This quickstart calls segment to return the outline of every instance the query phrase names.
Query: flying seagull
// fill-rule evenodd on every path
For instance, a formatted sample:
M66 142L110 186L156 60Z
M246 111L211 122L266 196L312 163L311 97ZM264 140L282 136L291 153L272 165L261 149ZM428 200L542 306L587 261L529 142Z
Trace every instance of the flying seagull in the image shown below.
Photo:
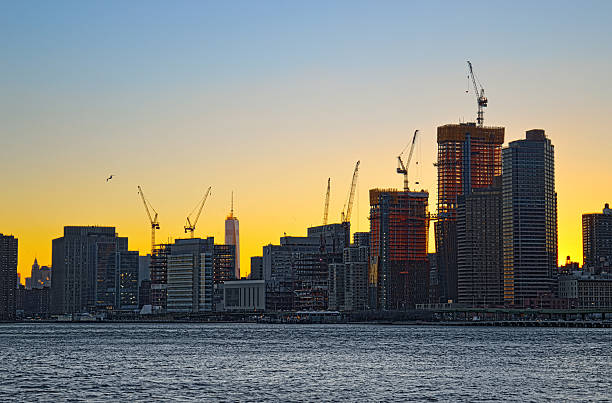
M106 179L106 183L107 182L112 179L114 175L112 174Z

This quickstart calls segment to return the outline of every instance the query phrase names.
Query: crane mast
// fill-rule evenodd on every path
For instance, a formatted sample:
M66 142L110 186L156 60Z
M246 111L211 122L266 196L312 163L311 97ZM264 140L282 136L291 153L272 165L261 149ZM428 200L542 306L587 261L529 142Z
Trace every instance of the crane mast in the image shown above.
M330 196L330 179L332 178L328 178L327 188L325 201L323 217L323 225L327 225L328 219L329 202Z
M158 221L158 214L152 206L146 199L142 190L140 186L138 186L138 191L144 204L145 210L151 226L151 253L152 255L154 250L155 244L155 234L156 230L160 229L160 225ZM152 210L154 214L152 217L150 210Z
M408 174L408 170L413 154L417 136L420 130L416 129L414 133L412 140L408 157L405 164L402 160L402 156L408 147L408 145L404 148L398 157L398 164L397 173L403 174L404 182L404 191L408 191L409 189Z
M192 211L186 218L186 225L184 228L185 233L190 232L190 237L194 239L194 234L196 226L202 211L205 203L208 197L212 187L209 187L206 192L204 196L198 203ZM196 217L192 219L192 215L197 211ZM232 214L233 212L233 200L232 202Z
M470 61L467 61L469 70L469 75L472 81L476 97L478 107L477 122L478 126L483 126L484 120L484 107L487 107L488 103L488 99L485 95L484 89L474 74L472 65Z
M354 169L349 196L346 206L346 210L341 213L341 219L342 223L350 223L352 209L354 198L355 191L358 175L358 170L360 162L361 161L357 161Z

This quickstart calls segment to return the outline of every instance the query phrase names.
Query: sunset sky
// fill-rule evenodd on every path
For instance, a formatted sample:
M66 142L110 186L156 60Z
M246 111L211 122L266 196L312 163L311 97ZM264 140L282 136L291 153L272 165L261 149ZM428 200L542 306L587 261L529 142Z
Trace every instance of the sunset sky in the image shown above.
M555 146L560 262L568 255L582 262L581 213L600 212L605 202L612 202L612 2L542 1L507 2L311 1L148 1L0 2L0 121L2 174L0 178L0 232L19 237L19 271L24 281L36 256L40 264L51 264L51 240L62 235L64 225L115 225L120 236L129 236L130 249L149 252L150 228L136 188L139 184L160 215L159 240L182 237L186 217L209 185L213 189L196 230L196 236L213 236L222 244L225 217L229 213L231 192L235 192L235 212L240 221L242 275L248 274L250 256L260 255L264 244L277 243L281 234L305 235L307 226L321 224L327 178L331 176L330 222L337 221L348 194L354 162L361 160L358 193L352 221L353 230L368 231L368 189L376 187L402 187L402 177L395 172L397 155L417 128L422 132L410 176L430 192L430 211L436 211L436 126L476 119L476 102L467 78L466 59L471 61L489 99L484 124L506 127L506 142L524 137L525 129L544 128ZM117 176L106 184L109 173Z

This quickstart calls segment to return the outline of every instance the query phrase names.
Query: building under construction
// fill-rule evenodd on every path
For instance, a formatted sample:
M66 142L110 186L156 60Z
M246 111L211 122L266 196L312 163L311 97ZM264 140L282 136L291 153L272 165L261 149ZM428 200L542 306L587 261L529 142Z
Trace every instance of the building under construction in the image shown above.
M457 202L458 196L469 194L474 189L487 188L492 184L495 176L501 175L501 151L504 140L504 127L494 127L478 126L474 123L441 125L437 130L438 156L436 165L438 170L438 201L437 205L438 219L435 225L435 236L437 256L437 267L439 275L439 295L442 302L449 300L457 301L457 231L456 224Z
M377 295L371 297L371 308L383 310L403 309L412 307L416 304L427 303L429 282L428 243L429 214L428 209L428 192L399 191L394 189L371 189L370 194L370 258L369 289Z

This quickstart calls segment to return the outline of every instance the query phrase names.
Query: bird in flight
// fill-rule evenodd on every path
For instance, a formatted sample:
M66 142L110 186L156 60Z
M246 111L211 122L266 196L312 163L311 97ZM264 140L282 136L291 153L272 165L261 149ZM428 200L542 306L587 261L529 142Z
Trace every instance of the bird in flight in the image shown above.
M106 183L107 182L112 179L114 175L112 174L106 179Z

